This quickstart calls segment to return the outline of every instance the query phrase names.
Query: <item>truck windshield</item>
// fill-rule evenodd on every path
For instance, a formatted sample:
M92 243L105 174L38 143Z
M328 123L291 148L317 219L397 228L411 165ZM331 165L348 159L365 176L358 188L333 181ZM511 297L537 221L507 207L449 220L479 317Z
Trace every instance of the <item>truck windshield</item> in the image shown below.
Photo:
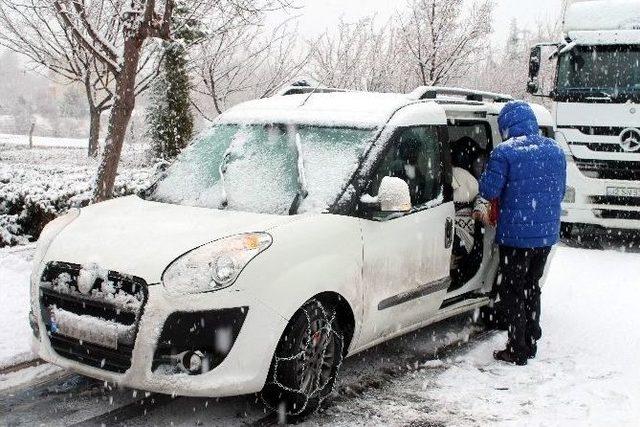
M637 98L640 94L640 46L617 45L613 46L578 46L559 58L557 84L557 91L559 96L585 96L623 102L631 98Z
M169 168L164 176L154 185L147 198L154 201L210 208L223 208L226 193L226 209L250 212L287 215L300 189L300 169L303 167L308 195L300 204L296 212L321 212L329 208L356 168L362 155L375 134L373 129L344 128L300 125L228 124L218 124L195 140Z

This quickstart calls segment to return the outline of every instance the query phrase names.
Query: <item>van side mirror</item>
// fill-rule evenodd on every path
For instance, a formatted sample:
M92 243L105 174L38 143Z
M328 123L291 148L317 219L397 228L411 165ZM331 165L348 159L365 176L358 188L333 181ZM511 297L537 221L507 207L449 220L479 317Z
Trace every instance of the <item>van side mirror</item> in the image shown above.
M542 48L539 44L538 46L534 46L531 50L529 64L529 77L527 85L527 92L534 95L538 93L540 89L539 82L539 74L541 66L542 52Z
M376 206L382 212L398 213L399 212L409 212L412 208L410 192L408 184L403 179L388 176L383 178L379 190L378 195L375 197L366 194L361 197L360 203L366 206Z

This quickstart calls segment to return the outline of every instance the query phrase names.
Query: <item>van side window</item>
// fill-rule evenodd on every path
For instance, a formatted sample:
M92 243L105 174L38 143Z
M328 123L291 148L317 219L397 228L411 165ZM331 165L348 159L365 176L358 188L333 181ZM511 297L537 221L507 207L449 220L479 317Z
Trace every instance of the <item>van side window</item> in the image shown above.
M437 198L442 190L442 182L443 170L441 145L439 141L437 128L432 126L421 126L400 129L391 142L391 146L373 177L369 190L369 194L377 194L382 180L386 176L398 177L406 181L409 186L413 208L418 207Z
M459 167L468 171L478 180L484 171L489 154L493 146L493 140L489 123L483 120L450 120L448 128L449 134L449 141L452 157L452 162L454 167Z

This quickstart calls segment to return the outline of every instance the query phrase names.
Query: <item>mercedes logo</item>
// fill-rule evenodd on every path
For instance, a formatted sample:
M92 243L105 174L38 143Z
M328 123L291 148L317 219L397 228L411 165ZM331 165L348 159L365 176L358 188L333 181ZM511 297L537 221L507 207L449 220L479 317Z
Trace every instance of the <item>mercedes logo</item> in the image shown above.
M620 135L620 145L624 151L629 152L635 152L640 150L640 130L633 128L624 129Z

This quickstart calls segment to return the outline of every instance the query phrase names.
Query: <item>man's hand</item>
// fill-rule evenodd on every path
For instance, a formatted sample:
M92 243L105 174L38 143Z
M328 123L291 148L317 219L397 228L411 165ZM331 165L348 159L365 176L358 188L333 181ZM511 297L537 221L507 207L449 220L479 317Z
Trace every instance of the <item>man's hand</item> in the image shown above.
M497 201L490 202L480 197L476 201L472 217L474 220L479 221L486 226L496 226L497 220L497 213L498 208Z
M489 226L491 225L489 215L485 212L476 210L472 213L472 217L474 220L482 222L485 226Z

